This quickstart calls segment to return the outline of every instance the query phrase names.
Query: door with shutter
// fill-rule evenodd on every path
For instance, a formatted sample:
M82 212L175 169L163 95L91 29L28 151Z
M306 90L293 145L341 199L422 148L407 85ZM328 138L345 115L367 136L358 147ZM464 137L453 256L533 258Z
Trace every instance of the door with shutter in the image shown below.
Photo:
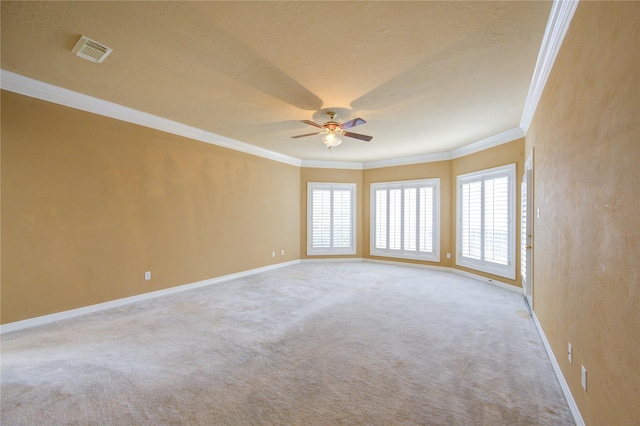
M525 169L521 186L521 272L523 291L530 308L533 309L533 302L532 298L533 290L533 246L533 181L533 151L528 157L525 164Z

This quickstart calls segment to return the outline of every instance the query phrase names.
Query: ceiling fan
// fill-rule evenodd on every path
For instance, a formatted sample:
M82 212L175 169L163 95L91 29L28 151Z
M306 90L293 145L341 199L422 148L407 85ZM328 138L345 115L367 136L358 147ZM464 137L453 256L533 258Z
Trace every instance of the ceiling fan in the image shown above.
M299 138L308 136L321 134L323 142L329 149L342 143L341 135L365 141L370 141L373 137L346 131L348 129L365 123L367 122L359 117L341 124L333 120L338 116L335 112L329 111L327 114L330 120L321 125L309 120L301 120L301 122L322 129L322 130L318 132L292 136L292 138Z

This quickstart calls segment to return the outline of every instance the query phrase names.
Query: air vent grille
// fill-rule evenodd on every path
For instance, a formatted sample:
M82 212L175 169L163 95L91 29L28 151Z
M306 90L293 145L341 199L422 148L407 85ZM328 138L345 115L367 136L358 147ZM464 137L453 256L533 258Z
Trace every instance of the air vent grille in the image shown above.
M113 49L105 46L99 43L84 36L81 37L73 48L72 52L80 57L96 63L102 63L107 56L111 53Z

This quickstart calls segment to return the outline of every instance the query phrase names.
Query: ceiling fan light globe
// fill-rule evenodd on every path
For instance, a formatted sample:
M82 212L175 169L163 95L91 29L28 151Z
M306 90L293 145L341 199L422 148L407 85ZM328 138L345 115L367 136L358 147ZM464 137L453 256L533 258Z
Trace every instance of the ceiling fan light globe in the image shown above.
M334 132L328 132L324 134L323 133L322 139L323 143L329 147L329 148L340 145L342 143L342 139L340 138L338 133Z

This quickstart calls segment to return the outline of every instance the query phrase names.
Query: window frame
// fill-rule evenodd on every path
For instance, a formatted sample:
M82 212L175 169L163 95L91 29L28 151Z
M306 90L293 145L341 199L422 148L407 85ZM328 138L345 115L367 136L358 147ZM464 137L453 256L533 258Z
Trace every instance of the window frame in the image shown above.
M517 213L516 163L505 165L469 173L457 176L456 183L457 192L456 197L456 265L467 268L472 269L515 280L516 276L516 250L516 217ZM462 185L473 182L482 182L481 204L481 237L485 232L484 224L486 215L484 203L484 181L506 176L508 180L508 243L508 265L503 265L486 260L484 247L485 239L481 238L481 259L473 259L462 255Z
M382 182L371 183L370 188L370 255L375 256L436 262L440 262L440 178ZM417 250L392 249L388 248L390 237L388 229L390 225L389 214L389 198L387 195L387 248L383 249L376 247L376 223L377 219L376 206L376 191L386 189L388 195L390 190L395 189L401 189L403 195L406 188L420 188L425 187L433 188L433 212L432 252L422 254ZM404 222L405 216L404 208L406 204L401 201L399 217L401 222L400 231L402 248L405 232ZM415 234L419 233L417 225Z
M354 183L338 183L316 182L307 182L307 256L337 255L356 255L356 189L357 185ZM313 247L313 197L312 195L314 190L327 190L331 191L331 225L330 229L331 241L330 247ZM350 247L333 247L333 207L334 209L333 195L335 190L344 191L349 191L351 199L350 204L351 211L350 218Z

